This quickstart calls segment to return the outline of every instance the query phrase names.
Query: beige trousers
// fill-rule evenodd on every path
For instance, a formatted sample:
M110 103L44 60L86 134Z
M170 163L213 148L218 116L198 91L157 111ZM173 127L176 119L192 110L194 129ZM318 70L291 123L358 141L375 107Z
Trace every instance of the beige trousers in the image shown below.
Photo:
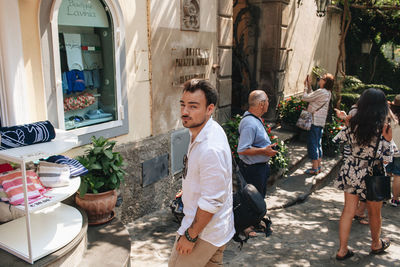
M180 235L178 235L173 246L171 254L168 265L170 267L188 267L186 266L195 267L212 267L223 266L223 252L225 249L226 245L220 246L222 247L217 247L208 242L201 239L197 240L193 249L191 253L183 255L179 253L176 249L177 242Z

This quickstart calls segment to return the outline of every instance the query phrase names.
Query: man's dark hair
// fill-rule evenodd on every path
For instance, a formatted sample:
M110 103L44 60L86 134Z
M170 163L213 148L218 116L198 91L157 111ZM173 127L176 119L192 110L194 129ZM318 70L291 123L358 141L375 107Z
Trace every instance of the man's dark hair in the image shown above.
M205 94L207 106L211 105L212 104L216 105L218 98L218 93L215 88L211 85L211 83L205 80L193 79L184 83L184 87L183 92L190 92L192 93L198 90L201 90Z

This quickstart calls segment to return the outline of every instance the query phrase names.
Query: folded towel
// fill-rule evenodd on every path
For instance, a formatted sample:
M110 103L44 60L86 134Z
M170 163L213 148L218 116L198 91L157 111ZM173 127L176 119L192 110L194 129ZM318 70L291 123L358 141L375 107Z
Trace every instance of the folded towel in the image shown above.
M88 170L78 161L74 159L65 156L59 155L55 155L57 156L52 156L46 159L47 162L51 162L55 163L68 165L70 169L70 175L71 177L80 176L84 175L88 173Z
M34 123L16 126L6 127L0 127L1 143L0 150L30 145L44 142L48 142L55 138L55 130L53 126L50 121L42 121Z
M0 182L9 199L9 203L13 205L19 205L24 203L24 195L22 177L22 172L17 170L9 172L0 175ZM43 194L47 191L40 182L36 173L30 170L26 170L27 182L27 191L28 203L31 204L41 199L46 198Z

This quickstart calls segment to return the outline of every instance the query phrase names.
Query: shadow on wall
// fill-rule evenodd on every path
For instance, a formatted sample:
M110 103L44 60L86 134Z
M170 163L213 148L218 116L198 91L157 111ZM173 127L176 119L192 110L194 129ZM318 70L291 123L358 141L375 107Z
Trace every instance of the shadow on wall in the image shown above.
M215 62L217 37L216 30L216 24L217 10L216 1L206 0L200 1L200 29L198 32L192 31L181 31L180 21L181 17L180 10L181 6L180 1L157 1L153 0L150 7L151 11L151 46L152 68L152 101L153 134L155 135L176 129L180 126L180 113L179 101L182 92L182 88L178 81L183 68L179 70L174 65L174 60L184 55L184 48L196 48L209 49L210 53L209 58L210 63ZM192 67L185 67L184 75L196 74L199 70ZM211 64L209 64L204 67L205 76L212 78Z
M291 95L295 95L303 91L303 82L305 77L314 66L318 65L326 69L330 72L334 73L338 54L338 47L340 27L340 14L336 13L328 12L325 17L319 18L315 15L316 7L314 1L309 1L302 4L298 8L296 3L291 3L287 12L289 21L286 33L282 35L282 42L285 47L294 51L288 52L284 86L286 96Z

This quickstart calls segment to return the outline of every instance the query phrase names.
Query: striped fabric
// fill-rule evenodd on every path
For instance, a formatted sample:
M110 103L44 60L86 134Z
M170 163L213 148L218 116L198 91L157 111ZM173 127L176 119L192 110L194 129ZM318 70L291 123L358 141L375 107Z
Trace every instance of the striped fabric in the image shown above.
M38 143L48 142L55 138L55 130L53 126L50 121L42 121L29 124L7 127L0 127L0 133L1 137L0 141L0 150L2 150L17 147L26 146Z
M70 173L70 169L68 165L48 162L42 160L39 164L39 178L42 184L46 187L60 187L69 185Z
M57 156L52 156L45 160L48 162L52 162L55 163L68 165L70 169L70 176L73 177L80 176L84 175L88 173L88 170L78 161L74 159L65 156L59 155L55 155Z
M319 126L324 127L325 125L326 119L328 112L329 107L329 103L331 96L331 92L326 89L322 88L312 92L308 95L305 91L302 98L303 101L309 102L309 104L307 110L308 111L313 114L313 122L312 122L315 126Z
M22 173L19 169L15 171L8 172L6 173L0 174L0 182L9 199L9 203L13 205L19 205L24 203L24 195L22 179ZM34 171L28 170L27 172L26 170L27 180L28 199L29 205L43 198L48 198L42 195L48 190L43 187L37 175Z
M4 202L8 202L9 200L7 195L3 188L3 187L0 182L0 200Z

